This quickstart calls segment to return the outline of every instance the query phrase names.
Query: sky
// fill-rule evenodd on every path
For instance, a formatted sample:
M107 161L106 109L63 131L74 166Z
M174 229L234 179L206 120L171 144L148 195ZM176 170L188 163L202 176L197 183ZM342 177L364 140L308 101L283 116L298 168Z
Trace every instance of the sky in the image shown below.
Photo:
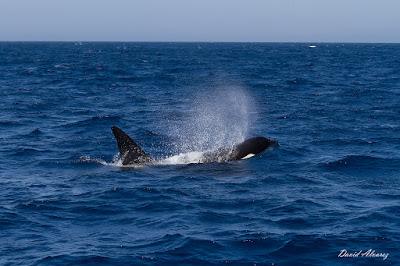
M176 41L249 42L400 42L400 0L395 0L0 0L0 41Z

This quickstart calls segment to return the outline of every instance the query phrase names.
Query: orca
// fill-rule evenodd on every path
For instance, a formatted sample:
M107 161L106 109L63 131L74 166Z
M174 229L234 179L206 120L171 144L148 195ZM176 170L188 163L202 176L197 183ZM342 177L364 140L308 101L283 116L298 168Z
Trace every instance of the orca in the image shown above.
M122 165L139 164L151 163L154 160L142 150L138 144L134 141L123 131L119 128L113 125L112 131L116 140L120 155L120 158L122 162Z
M219 148L213 151L204 152L201 162L205 163L218 162L222 162L246 159L250 158L262 152L270 147L278 146L278 142L276 140L263 137L253 137L233 146L229 148ZM120 155L122 165L147 164L155 162L155 160L142 150L139 145L124 132L119 128L113 125L112 131L116 140Z

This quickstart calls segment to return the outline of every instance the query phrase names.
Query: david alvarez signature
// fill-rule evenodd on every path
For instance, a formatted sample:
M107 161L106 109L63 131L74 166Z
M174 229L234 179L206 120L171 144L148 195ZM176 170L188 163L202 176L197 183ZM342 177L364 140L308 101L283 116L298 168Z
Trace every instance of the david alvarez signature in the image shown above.
M338 257L341 258L357 258L361 257L370 258L381 258L384 260L388 259L389 253L387 253L377 252L378 251L372 249L355 251L354 252L350 252L345 249L343 249L339 252Z

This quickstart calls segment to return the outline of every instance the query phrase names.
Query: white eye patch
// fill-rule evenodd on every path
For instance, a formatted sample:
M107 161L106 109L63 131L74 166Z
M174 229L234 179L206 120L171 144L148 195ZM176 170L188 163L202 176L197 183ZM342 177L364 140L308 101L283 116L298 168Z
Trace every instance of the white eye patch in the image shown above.
M256 154L249 153L249 154L242 158L240 159L248 159L254 156Z

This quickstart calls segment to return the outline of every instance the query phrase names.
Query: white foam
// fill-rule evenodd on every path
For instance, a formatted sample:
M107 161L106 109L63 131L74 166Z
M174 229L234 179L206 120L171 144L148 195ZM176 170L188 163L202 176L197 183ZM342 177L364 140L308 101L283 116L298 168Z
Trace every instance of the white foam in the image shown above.
M119 158L119 154L116 154L111 162L108 162L102 159L98 158L93 158L89 156L81 156L80 158L80 162L88 162L97 163L106 166L126 167L134 167L131 165L127 166L122 164L122 160Z
M146 165L181 165L197 163L205 163L204 152L195 151L195 152L182 153L169 157L162 159L157 160L150 163L144 164L137 164L123 165L122 160L118 157L119 155L118 153L110 163L102 159L96 158L92 158L88 156L83 156L80 158L80 162L88 162L97 163L106 166L121 167L134 168L138 168L142 167Z
M198 163L202 163L204 159L203 154L205 153L201 152L189 152L187 153L181 153L155 162L155 164L162 165L176 165L183 164Z
M109 163L102 159L96 158L92 158L89 156L81 156L79 161L82 162L89 162L98 163L104 165L110 164Z

